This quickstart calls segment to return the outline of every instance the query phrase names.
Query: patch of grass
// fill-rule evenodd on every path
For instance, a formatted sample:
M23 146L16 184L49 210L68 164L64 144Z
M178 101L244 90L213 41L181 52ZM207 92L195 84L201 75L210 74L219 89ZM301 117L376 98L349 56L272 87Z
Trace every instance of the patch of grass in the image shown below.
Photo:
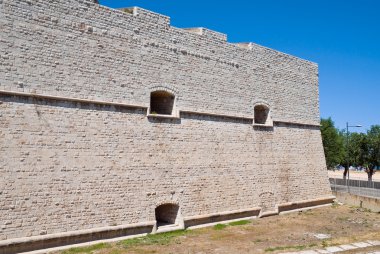
M308 247L310 248L318 246L317 244L313 243L314 244L309 244Z
M213 241L221 241L225 239L226 240L232 239L237 236L233 233L229 231L226 231L220 230L216 232L215 231L212 235L211 234L209 239Z
M317 246L316 244L312 244L308 245L303 245L287 246L282 246L270 248L265 249L265 252L284 251L282 250L303 250L307 248L311 248Z
M217 224L212 228L215 230L221 230L227 227L227 225L225 224Z
M157 253L157 252L156 250L152 250L138 249L136 249L132 250L138 254L150 254ZM128 254L126 253L124 252L124 254Z
M349 206L352 210L349 212L353 213L357 212L360 213L358 212L370 213L372 212L371 209L366 208L358 206Z
M84 247L72 248L62 252L62 254L74 254L83 253L87 253L91 254L94 251L102 249L109 248L111 247L111 245L106 243L100 243L98 244L93 245L86 247Z
M310 208L309 210L305 210L301 211L303 213L301 214L308 215L314 215L314 210L313 212Z
M331 245L328 241L324 240L322 242L322 247L325 248L330 246Z
M143 245L165 245L169 244L172 240L180 236L184 236L184 235L188 234L189 231L185 230L176 230L178 231L173 231L164 233L154 234L149 234L146 236L138 238L134 238L125 240L120 242L120 243L124 248L128 248L132 246Z
M227 225L233 226L236 226L249 224L252 222L248 220L240 220L238 221L232 222Z
M121 254L125 253L125 251L118 249L114 249L110 251L109 254Z

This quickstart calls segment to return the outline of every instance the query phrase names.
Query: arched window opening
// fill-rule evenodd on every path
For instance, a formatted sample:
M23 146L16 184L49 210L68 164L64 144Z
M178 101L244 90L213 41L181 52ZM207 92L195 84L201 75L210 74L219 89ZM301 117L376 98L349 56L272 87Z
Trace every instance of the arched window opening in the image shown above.
M178 224L179 206L175 204L165 204L158 206L155 210L155 215L157 223L157 227L164 226L172 225L176 225Z
M258 105L254 107L254 123L257 124L264 124L262 125L268 124L269 116L269 109L267 106L263 105Z
M166 115L172 115L173 111L175 96L172 94L168 92L164 91L155 91L151 93L150 104L150 111L149 113L153 115L155 114Z

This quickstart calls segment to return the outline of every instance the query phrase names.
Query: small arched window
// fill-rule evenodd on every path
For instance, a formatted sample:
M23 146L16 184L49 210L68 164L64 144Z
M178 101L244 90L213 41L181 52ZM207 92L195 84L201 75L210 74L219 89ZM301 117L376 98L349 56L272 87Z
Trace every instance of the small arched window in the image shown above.
M180 208L178 204L170 203L165 203L160 205L155 208L155 212L156 224L153 230L154 233L159 232L166 232L175 230L184 229L185 227L183 218L181 215Z
M155 215L157 223L157 227L159 227L165 225L174 225L178 224L179 214L179 206L175 204L165 204L158 206L155 210Z
M150 114L153 115L159 114L160 115L172 115L173 113L175 99L174 95L168 92L164 91L155 91L151 93L150 102Z
M273 125L270 114L270 109L267 105L261 104L254 106L254 124L257 125L273 126Z

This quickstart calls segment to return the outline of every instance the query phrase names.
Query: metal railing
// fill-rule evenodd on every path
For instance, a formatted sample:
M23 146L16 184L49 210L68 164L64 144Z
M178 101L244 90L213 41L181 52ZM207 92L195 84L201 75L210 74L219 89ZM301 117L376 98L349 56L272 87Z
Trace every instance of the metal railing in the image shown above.
M345 192L353 194L360 196L364 196L371 197L380 198L380 182L376 182L372 181L372 182L360 180L351 180L353 179L348 180L336 178L329 178L330 183L332 191L343 192Z

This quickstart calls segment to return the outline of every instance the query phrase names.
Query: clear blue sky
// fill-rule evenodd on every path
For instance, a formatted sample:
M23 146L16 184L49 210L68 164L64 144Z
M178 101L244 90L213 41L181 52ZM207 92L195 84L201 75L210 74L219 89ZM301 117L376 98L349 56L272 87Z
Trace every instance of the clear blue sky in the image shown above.
M233 1L221 0L217 1L193 0L100 0L100 4L115 8L137 6L172 17L171 24L177 27L204 27L228 34L228 42L253 42L312 61L319 64L320 80L320 101L321 117L332 117L338 128L344 128L346 121L352 124L363 124L362 132L375 124L380 124L380 0L238 0Z

